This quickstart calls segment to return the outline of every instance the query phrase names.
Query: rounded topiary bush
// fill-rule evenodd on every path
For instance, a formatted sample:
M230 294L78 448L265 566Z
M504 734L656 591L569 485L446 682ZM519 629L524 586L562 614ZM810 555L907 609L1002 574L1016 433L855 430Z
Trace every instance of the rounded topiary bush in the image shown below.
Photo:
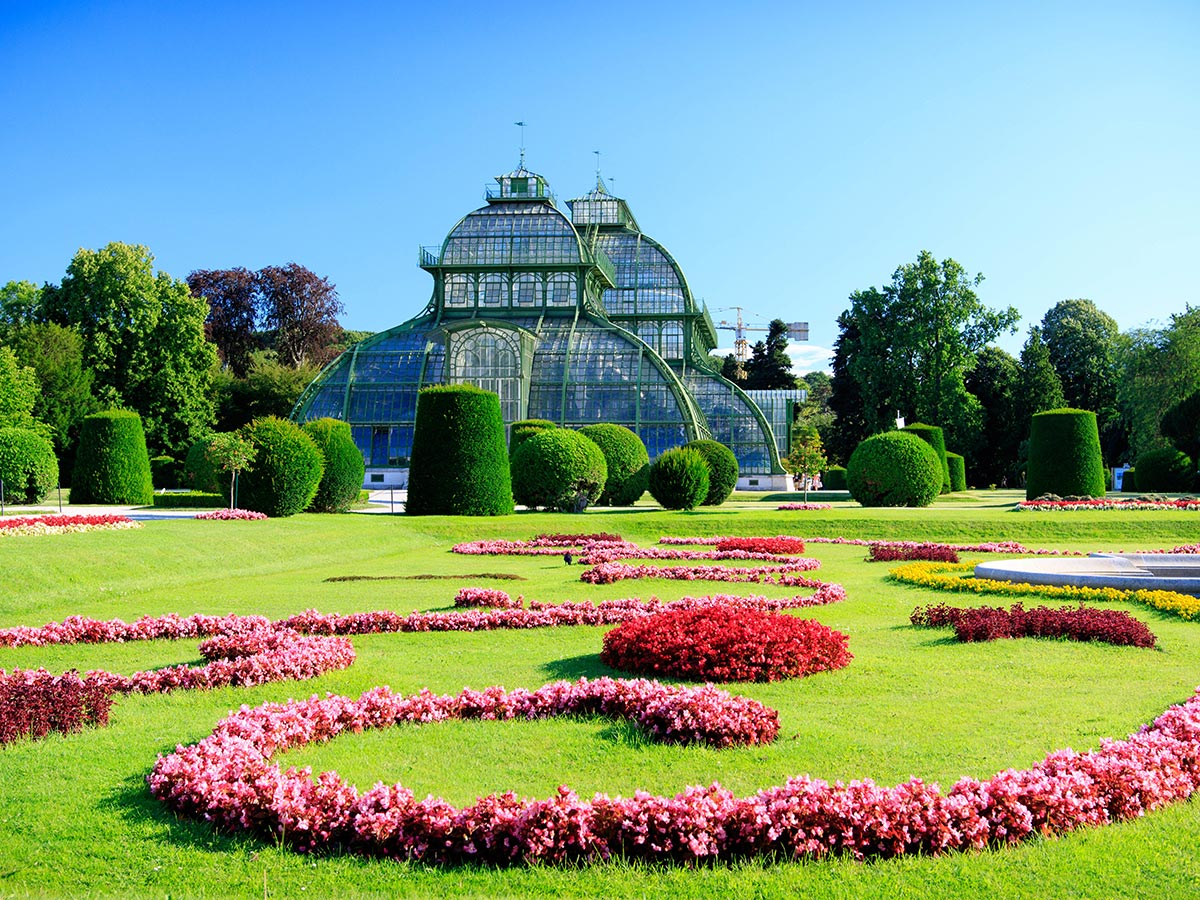
M637 434L627 427L610 423L601 423L580 428L580 433L596 443L605 457L607 468L607 480L597 503L610 506L628 506L637 501L647 489L649 469L649 455L643 442Z
M946 455L950 479L950 489L953 492L964 491L968 488L965 473L965 458L960 454L947 451Z
M542 419L528 419L514 422L510 427L509 450L508 449L510 461L515 454L518 447L526 440L543 431L559 427L553 421Z
M845 467L839 466L830 466L822 475L822 485L825 490L847 490L846 470Z
M920 423L912 423L901 430L918 436L932 447L937 454L943 471L941 493L949 493L952 489L951 480L943 430L939 427Z
M193 490L208 493L221 493L223 480L220 473L208 458L208 439L201 439L192 444L185 458L181 480L183 485Z
M423 389L418 396L409 478L406 512L413 515L506 515L513 512L512 484L502 416L497 394L464 384L434 386Z
M847 483L851 496L863 506L927 506L939 495L942 482L942 465L934 449L917 435L901 430L874 435L861 442L850 457L847 468Z
M516 502L531 508L547 508L570 512L581 511L600 497L607 478L607 465L600 447L583 434L572 430L555 428L539 432L520 444L512 459L512 492Z
M306 422L301 428L314 441L324 458L324 469L318 489L308 509L315 512L345 512L357 498L362 487L365 473L365 463L362 454L353 441L349 423L331 418L323 418Z
M174 458L164 455L160 455L150 459L153 486L157 490L176 488L178 484L178 464Z
M1137 457L1135 471L1137 492L1186 492L1192 489L1195 473L1195 466L1191 458L1181 451L1173 448L1162 448L1144 452Z
M687 510L695 508L705 501L710 489L710 467L704 456L697 450L689 448L675 448L660 455L650 468L648 480L648 489L656 501L665 508Z
M1138 493L1138 489L1136 481L1136 467L1129 467L1124 473L1122 481L1122 493L1127 493L1134 494Z
M1032 416L1026 484L1026 498L1031 499L1050 493L1062 496L1081 496L1102 497L1105 491L1105 481L1096 414L1090 411L1065 408L1038 413Z
M722 504L730 495L736 486L739 473L737 458L728 447L714 440L702 439L689 442L683 448L695 450L703 456L709 468L709 488L702 505L714 506Z
M253 420L239 432L255 447L255 455L250 467L238 476L238 507L263 513L272 518L290 516L305 510L313 500L321 481L324 465L322 453L312 438L293 422L272 416Z
M146 505L152 503L154 493L149 458L141 420L137 413L126 410L109 410L85 417L82 424L75 466L72 478L71 502L79 503Z
M28 429L13 427L0 428L0 474L6 502L17 504L31 504L41 502L58 483L59 469L51 442L39 433Z

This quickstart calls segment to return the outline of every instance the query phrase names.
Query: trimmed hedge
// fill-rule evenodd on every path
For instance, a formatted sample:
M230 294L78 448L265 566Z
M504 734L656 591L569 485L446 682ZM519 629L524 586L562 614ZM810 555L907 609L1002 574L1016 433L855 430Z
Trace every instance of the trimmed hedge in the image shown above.
M324 466L323 456L313 439L293 422L274 416L255 419L239 432L255 447L256 453L251 467L239 474L237 504L239 508L261 512L270 517L287 517L305 510L312 501L321 482Z
M1122 483L1122 493L1126 493L1135 494L1139 492L1136 482L1136 467L1130 467L1124 472Z
M0 474L6 502L12 504L39 504L58 483L59 471L58 464L51 442L40 434L29 429L13 427L0 428Z
M200 509L206 509L219 508L227 505L229 501L227 497L220 493L192 492L181 493L175 492L171 493L155 493L153 501L154 508L171 509L191 508Z
M739 473L737 458L728 447L714 440L700 439L684 444L684 449L691 449L700 453L709 467L709 489L701 505L712 506L721 505L730 495L736 486Z
M161 455L150 459L153 486L156 490L171 489L178 487L178 465L175 459L169 456Z
M531 508L544 508L570 512L577 512L599 499L605 486L608 470L604 454L599 446L582 433L567 429L554 428L536 433L520 444L512 458L512 493L516 502Z
M502 416L497 394L465 384L432 386L419 391L409 476L406 512L413 515L507 515L513 512L512 484Z
M943 473L941 493L949 493L952 489L952 485L943 431L941 427L918 423L912 423L899 430L917 435L934 449L938 456Z
M517 449L524 441L543 431L556 428L557 424L549 420L539 419L528 419L514 422L511 426L508 452L510 460L514 457Z
M1137 457L1135 471L1137 492L1167 492L1180 493L1190 491L1194 483L1196 468L1192 459L1186 453L1174 448L1162 448L1144 452Z
M608 476L597 504L611 506L628 506L636 502L647 489L649 470L649 455L643 442L637 434L627 427L611 423L602 423L583 427L578 431L599 446L605 458Z
M828 490L847 490L846 470L844 466L830 466L822 475L822 488Z
M322 418L306 422L302 427L303 431L311 437L324 457L324 469L317 492L308 508L312 512L346 512L358 498L365 477L365 462L362 454L353 441L349 424L333 418Z
M965 491L967 488L967 483L965 473L965 458L960 454L947 451L946 456L950 478L950 488L951 492Z
M1092 411L1064 408L1038 413L1032 417L1026 487L1026 499L1032 499L1050 493L1062 496L1081 496L1102 497L1105 492L1105 479L1096 416Z
M221 474L207 457L208 439L202 439L192 444L185 459L181 486L205 493L221 493L224 479L220 478Z
M910 432L894 431L874 435L861 442L850 457L847 468L847 484L852 497L862 505L869 507L892 506L928 506L939 495L942 482L942 465L934 448L919 436Z
M148 505L152 503L154 492L145 435L139 414L126 410L109 410L84 417L82 424L75 467L72 477L71 502L76 503Z
M693 448L682 447L669 450L660 455L650 468L648 482L648 489L656 501L665 508L687 510L697 508L710 494L710 466L701 452Z

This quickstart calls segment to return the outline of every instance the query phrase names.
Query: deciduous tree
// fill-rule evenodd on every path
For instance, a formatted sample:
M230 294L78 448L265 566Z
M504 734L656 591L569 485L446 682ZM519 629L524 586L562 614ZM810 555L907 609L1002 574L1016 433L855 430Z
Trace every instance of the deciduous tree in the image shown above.
M77 330L52 323L33 323L16 328L8 339L19 361L34 371L38 384L38 394L33 407L33 415L50 427L56 451L61 455L76 443L80 424L84 417L98 410L98 404L92 393L93 372L84 366L82 338Z
M259 287L256 274L243 267L221 270L196 270L187 275L187 282L192 294L205 300L210 308L205 325L207 337L216 347L223 365L239 377L246 377L252 352L260 347L261 343L256 331L256 323Z
M322 351L333 343L340 331L337 317L345 311L334 286L329 280L294 262L284 266L268 266L258 272L259 308L263 326L274 332L274 347L281 362L294 368L307 363L324 363Z

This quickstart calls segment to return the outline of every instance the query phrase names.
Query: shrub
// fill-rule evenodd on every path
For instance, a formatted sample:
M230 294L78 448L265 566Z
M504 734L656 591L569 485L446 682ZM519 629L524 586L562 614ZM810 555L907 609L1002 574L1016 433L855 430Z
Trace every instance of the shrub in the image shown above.
M965 458L960 454L947 451L946 455L950 478L950 488L951 492L965 491L967 488L967 483L965 473Z
M1036 414L1032 417L1026 490L1026 498L1031 499L1050 493L1066 496L1103 496L1105 480L1095 412L1073 409L1058 409Z
M598 502L602 506L628 506L637 501L647 489L649 469L649 458L647 450L641 438L628 427L610 423L603 423L582 427L579 432L598 445L605 458L608 475Z
M1176 448L1194 459L1200 458L1200 391L1197 391L1175 404L1166 411L1160 420L1160 432Z
M406 513L416 515L507 515L513 512L512 482L498 395L470 385L439 385L423 389L418 396L410 469Z
M853 659L847 648L848 637L818 622L775 613L721 606L711 606L694 609L674 610L627 621L604 636L601 662L614 668L643 675L718 682L741 681L768 682L842 668Z
M1162 448L1144 452L1136 458L1136 485L1138 492L1186 492L1192 489L1196 469L1192 459L1186 454L1174 448Z
M721 505L730 495L736 486L739 473L737 458L729 448L717 441L704 439L690 442L683 447L700 452L709 468L709 488L702 505L712 506Z
M874 435L861 442L850 457L847 468L847 484L852 497L864 506L927 506L938 496L942 482L942 466L935 450L918 435L902 431L894 431Z
M516 502L531 508L545 508L571 512L580 511L601 496L607 476L607 465L600 447L582 434L568 429L555 428L536 433L520 444L512 458L512 493Z
M71 499L73 503L125 504L146 505L152 503L154 492L147 449L141 420L137 413L125 410L109 410L85 417L82 424L72 484Z
M255 419L240 432L255 448L254 462L239 476L237 505L241 508L261 512L273 518L291 516L306 509L317 492L322 476L324 464L321 452L311 437L293 422L273 416Z
M847 490L846 468L842 466L830 466L822 476L822 485L824 489L831 490Z
M324 470L318 490L309 507L310 512L345 512L357 499L363 483L365 472L365 464L363 456L352 439L350 426L345 422L330 418L322 418L305 423L302 428L313 440L324 457Z
M709 496L710 467L699 451L688 448L676 448L664 452L651 466L648 479L648 489L656 501L665 508L689 510L698 506Z
M1139 492L1136 481L1136 467L1130 467L1124 472L1122 483L1122 493L1128 493L1135 494Z
M153 486L157 490L170 489L178 487L178 462L170 456L162 455L150 459Z
M0 428L0 479L3 483L7 503L32 504L41 502L58 483L59 469L51 442L37 432L27 429L12 427Z
M514 422L511 426L508 452L510 460L514 456L517 449L524 441L543 431L559 427L553 421L542 419L528 419Z
M208 439L202 439L192 444L185 459L181 481L183 486L205 493L221 493L223 481L220 473L208 458Z
M228 499L219 493L193 492L175 493L156 493L153 500L153 507L163 509L200 508L204 509L221 506L228 503Z
M939 462L942 468L942 485L939 493L949 493L952 488L948 460L943 431L940 427L919 423L913 423L900 430L917 435L934 449L938 456Z

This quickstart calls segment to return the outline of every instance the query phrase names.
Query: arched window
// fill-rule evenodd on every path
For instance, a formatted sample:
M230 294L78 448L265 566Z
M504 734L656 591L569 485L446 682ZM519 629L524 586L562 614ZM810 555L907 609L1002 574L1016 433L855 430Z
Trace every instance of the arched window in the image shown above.
M679 359L683 357L683 325L678 322L666 322L662 324L661 337L661 355L667 359Z
M508 282L506 276L502 274L492 273L483 275L480 280L479 289L479 307L495 308L508 306Z
M657 323L653 322L643 322L638 325L637 335L656 352L660 350L659 341L659 331Z
M470 383L499 395L503 418L508 423L520 418L521 367L518 337L510 332L488 328L477 328L455 334L452 338L450 379L452 383Z
M444 291L445 305L448 307L463 308L471 305L470 276L463 274L446 274L444 284Z
M513 305L519 307L540 307L543 303L544 287L540 276L530 273L523 273L515 276L513 294Z
M573 306L576 301L576 279L573 274L565 273L560 273L550 276L547 286L547 306Z

